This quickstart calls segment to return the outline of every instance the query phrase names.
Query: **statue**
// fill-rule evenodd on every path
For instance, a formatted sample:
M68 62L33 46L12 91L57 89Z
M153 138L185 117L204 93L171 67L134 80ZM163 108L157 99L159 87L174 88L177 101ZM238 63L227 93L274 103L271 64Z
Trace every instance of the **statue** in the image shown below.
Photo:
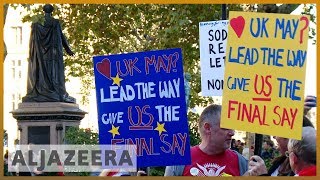
M63 46L69 56L73 56L74 54L70 48L66 39L62 32L59 20L53 18L52 15L54 8L51 4L46 4L43 8L45 15L45 20L43 25L38 22L32 24L30 40L29 60L28 71L27 94L26 96L22 98L22 102L61 102L74 103L76 102L75 98L69 96L66 91L65 84L64 65L63 58Z

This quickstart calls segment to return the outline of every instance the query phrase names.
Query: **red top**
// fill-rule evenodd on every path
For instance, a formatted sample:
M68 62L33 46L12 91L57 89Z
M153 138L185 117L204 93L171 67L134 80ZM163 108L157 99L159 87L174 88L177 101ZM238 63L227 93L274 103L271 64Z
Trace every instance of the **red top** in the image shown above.
M316 165L312 166L302 169L298 174L298 176L316 176L316 166L314 166Z
M114 169L111 170L104 175L107 176L125 176L130 175L129 172L122 171Z
M216 155L208 155L203 152L199 147L200 146L195 146L191 148L191 165L186 165L183 172L183 176L240 176L238 160L238 157L236 153L229 149L227 150L223 153Z
M114 176L120 172L110 171L112 172L110 172L105 176Z
M59 172L57 172L57 176L65 176L64 173L64 169L61 163L61 162L56 163L58 164L58 166Z

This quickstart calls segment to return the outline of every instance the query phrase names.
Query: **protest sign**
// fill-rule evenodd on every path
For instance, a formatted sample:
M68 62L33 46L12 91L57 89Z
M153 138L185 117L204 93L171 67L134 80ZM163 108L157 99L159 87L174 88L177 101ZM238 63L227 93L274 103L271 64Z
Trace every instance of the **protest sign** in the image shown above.
M303 114L305 74L308 38L308 32L309 16L301 16L277 14L234 12L230 12L229 17L227 52L224 77L225 85L223 92L223 103L221 127L234 129L263 134L273 135L288 138L301 139Z
M181 49L170 49L164 50L143 52L94 57L94 69L97 98L97 103L99 123L99 138L100 144L133 144L137 145L137 161L138 167L176 165L182 165L190 163L190 148L184 87L183 66Z
M224 64L226 52L226 44L227 36L228 20L219 21L199 22L200 55L201 75L201 88L202 96L222 96L223 87L224 71Z

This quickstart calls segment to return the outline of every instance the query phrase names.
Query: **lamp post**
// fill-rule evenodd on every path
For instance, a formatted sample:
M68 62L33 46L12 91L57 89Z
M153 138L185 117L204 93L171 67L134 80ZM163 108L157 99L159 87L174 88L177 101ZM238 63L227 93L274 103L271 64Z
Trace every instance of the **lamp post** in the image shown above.
M221 16L222 14L221 18L222 20L226 20L227 19L227 15L226 8L227 7L226 4L222 4L221 7L222 8L221 13L222 13Z

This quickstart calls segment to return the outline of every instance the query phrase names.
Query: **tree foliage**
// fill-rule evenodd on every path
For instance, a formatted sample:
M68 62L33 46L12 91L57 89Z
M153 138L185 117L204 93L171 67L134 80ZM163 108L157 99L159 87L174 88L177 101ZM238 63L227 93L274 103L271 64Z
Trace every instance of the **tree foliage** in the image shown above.
M63 29L72 48L75 53L75 57L65 57L65 64L67 72L67 76L80 77L82 82L83 103L87 102L87 98L90 91L93 87L93 62L92 57L96 55L103 55L162 49L173 48L177 47L182 48L184 64L184 71L191 75L190 82L191 89L189 107L191 109L197 106L204 106L213 102L212 98L203 97L199 95L201 88L200 71L199 38L199 31L198 22L220 20L221 14L221 5L215 4L197 4L181 5L165 4L133 4L128 5L108 4L54 4L55 10L53 15L61 21ZM228 4L228 11L253 11L273 13L290 13L300 4L285 4L278 6L275 4ZM93 134L83 129L70 129L66 134L67 141L72 144L93 143L97 143L97 134ZM197 145L200 141L197 126L198 115L190 111L188 114L189 122L190 141L191 145ZM24 21L29 21L38 22L43 20L42 5L38 5L31 9L29 5L24 5L28 7L29 15L25 16ZM307 15L313 7L304 8ZM162 175L155 169L154 174ZM316 19L311 19L314 23Z
M74 127L69 127L65 134L64 140L66 144L70 144L85 145L97 145L98 143L98 133L92 131L91 129L87 128L86 129Z
M75 57L66 57L65 64L69 75L81 78L83 83L83 91L85 96L93 86L93 74L92 57L95 55L132 52L180 47L183 51L184 67L184 71L191 73L191 96L190 109L197 105L204 106L211 100L199 96L200 87L199 48L198 36L199 38L198 23L202 21L219 20L221 5L170 5L138 4L127 5L105 4L55 4L56 9L53 14L62 21L63 28L76 55ZM35 21L41 19L42 14L41 5L23 20ZM228 10L241 10L239 5L231 5Z
M66 130L65 134L64 141L66 144L79 145L97 145L98 143L98 133L94 132L89 128L84 129L82 128L74 127L70 127ZM89 176L90 174L90 172L66 172L65 175L68 176Z
M205 106L213 101L212 99L199 96L201 88L200 84L199 45L199 36L198 23L204 21L219 20L221 16L221 5L215 4L190 4L186 5L158 4L132 4L128 5L110 4L55 4L54 16L60 20L73 50L77 56L65 58L65 65L68 73L67 76L80 77L83 84L81 91L84 97L82 102L86 102L89 93L93 86L93 64L92 57L96 55L109 54L113 54L171 48L181 47L183 51L184 71L190 73L191 77L191 87L190 108L197 106ZM228 6L228 11L253 11L273 13L290 13L300 4L285 4L278 6L275 4L233 4ZM24 19L24 21L43 21L42 5L32 6L38 8L30 8L30 5L24 5L30 13ZM314 6L305 6L305 14L309 14ZM315 23L315 17L311 15L311 20Z
M3 139L3 145L6 146L7 146L8 140L8 135L7 130L4 130Z
M3 19L4 21L2 22L5 22L7 13L9 6L8 4L4 4L4 8L3 6L4 10L4 14ZM7 48L5 42L4 44L4 59L3 59L4 61L7 54Z
M65 65L69 76L80 77L83 83L82 89L83 97L88 97L89 90L93 87L93 65L92 57L96 55L107 54L113 54L171 48L181 47L183 52L184 70L191 75L190 85L191 87L189 108L193 108L196 106L205 106L209 103L213 102L212 98L198 96L201 90L200 82L200 65L199 44L198 40L199 34L198 23L204 21L219 20L221 12L221 5L172 5L138 4L127 5L105 4L55 4L55 10L53 15L61 21L63 28L69 42L75 53L75 57L65 57ZM25 17L23 21L43 21L42 4L36 8L30 10L30 14ZM196 115L189 116L191 136L197 138L197 133L196 126L192 123L197 119ZM241 10L240 5L230 5L228 10ZM193 145L199 140L192 141Z

